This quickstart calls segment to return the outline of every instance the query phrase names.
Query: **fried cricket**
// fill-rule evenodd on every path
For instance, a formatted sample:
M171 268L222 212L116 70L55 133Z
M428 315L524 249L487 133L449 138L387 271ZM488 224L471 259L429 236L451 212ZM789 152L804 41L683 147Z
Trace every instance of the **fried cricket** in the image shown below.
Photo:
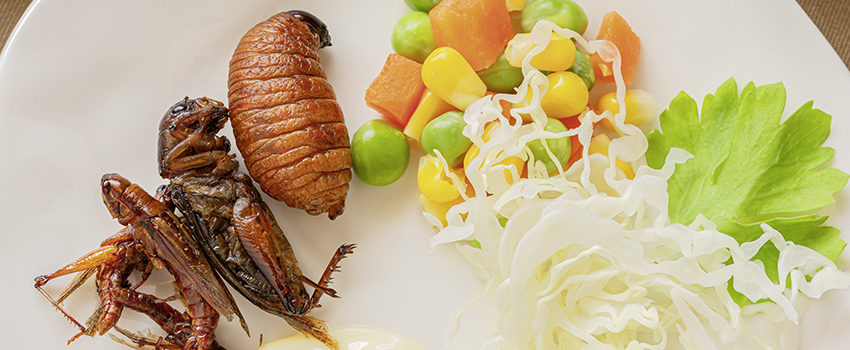
M160 175L171 182L168 186L171 198L215 268L228 282L249 300L264 310L282 317L296 329L321 341L334 350L337 342L329 335L324 321L306 315L311 309L319 306L318 301L322 295L337 296L336 292L328 287L332 272L337 271L339 261L352 252L355 245L343 245L336 250L322 276L315 283L301 273L291 246L265 203L247 175L239 171L227 138L217 135L228 119L228 111L220 102L205 98L187 99L177 103L166 112L160 124L159 152ZM310 285L314 290L309 296L304 285Z

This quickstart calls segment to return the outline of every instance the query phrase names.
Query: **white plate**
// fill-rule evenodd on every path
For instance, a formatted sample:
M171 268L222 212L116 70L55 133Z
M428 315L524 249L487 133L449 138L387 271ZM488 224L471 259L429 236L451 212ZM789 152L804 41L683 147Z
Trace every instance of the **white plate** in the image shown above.
M328 23L334 43L320 55L338 95L351 132L378 114L364 106L363 93L391 50L388 39L396 19L407 10L401 0L347 1L173 1L41 0L31 5L0 57L0 145L6 156L0 180L4 187L2 205L3 243L0 263L3 283L1 328L3 348L58 349L76 332L31 286L32 277L52 271L97 246L102 239L119 228L102 207L97 179L105 172L118 172L152 191L163 182L157 175L155 148L158 121L168 106L184 96L205 96L225 100L228 61L239 37L254 24L281 10L306 9ZM788 110L812 98L816 106L834 115L832 136L827 143L838 150L833 166L850 171L850 143L843 135L850 130L850 73L797 4L790 0L688 2L672 0L643 1L581 1L590 18L589 36L594 36L602 14L613 9L622 14L642 39L642 54L636 86L652 92L663 105L683 88L699 100L732 75L742 84L752 80L759 84L784 81L788 91ZM269 201L308 276L318 276L337 244L356 241L360 246L334 281L343 299L325 301L315 315L329 320L332 325L359 323L395 331L433 349L445 348L445 333L457 310L478 294L480 284L452 248L429 249L425 240L433 233L421 216L415 196L414 161L403 178L392 186L377 188L353 179L345 214L333 222ZM850 335L844 332L850 312L850 293L828 293L802 321L802 349L840 349L850 342ZM239 305L247 317L253 337L245 337L235 324L221 324L217 335L221 343L231 349L255 349L261 333L266 341L294 333L281 319L263 313L238 295ZM80 320L87 319L95 293L93 284L85 286L65 306ZM121 347L105 337L79 339L68 349L113 349ZM473 348L486 326L473 320L464 327L472 330L455 343L456 348ZM828 213L845 214L848 194L845 189ZM830 223L850 233L850 215L834 215ZM47 285L54 295L68 282L67 278ZM155 287L158 293L168 294L169 285ZM143 326L128 322L125 327ZM132 312L124 314L132 322Z

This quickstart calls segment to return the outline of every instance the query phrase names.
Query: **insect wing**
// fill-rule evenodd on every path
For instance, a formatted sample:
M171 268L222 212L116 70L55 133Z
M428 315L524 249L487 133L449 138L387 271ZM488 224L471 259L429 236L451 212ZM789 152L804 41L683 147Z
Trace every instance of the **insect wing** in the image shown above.
M247 332L247 326L231 295L202 253L199 246L184 228L178 224L178 219L172 213L168 213L167 220L160 217L153 221L155 226L149 231L158 253L174 270L175 274L179 274L181 279L185 279L182 284L193 286L213 308L230 320L236 315ZM169 232L173 234L156 234L162 232Z
M277 250L280 261L287 274L291 276L289 283L290 289L301 295L306 296L306 292L298 277L302 275L292 248L290 244L277 223L273 215L268 207L263 201L256 203L256 206L259 210L258 214L261 219L262 227L268 234L272 235L274 242L277 243L278 248ZM259 193L256 194L257 198L259 198Z

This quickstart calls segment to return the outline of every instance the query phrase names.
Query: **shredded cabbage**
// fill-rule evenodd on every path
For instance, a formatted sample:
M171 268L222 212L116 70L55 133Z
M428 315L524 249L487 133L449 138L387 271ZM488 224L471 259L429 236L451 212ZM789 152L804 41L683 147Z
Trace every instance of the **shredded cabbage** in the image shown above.
M524 80L515 94L499 94L476 101L465 110L465 134L481 151L464 170L473 194L467 195L465 182L448 172L465 200L448 211L445 228L432 215L429 221L440 229L429 242L434 245L454 243L485 283L484 295L491 297L500 314L494 337L481 348L518 349L663 349L675 344L691 349L713 349L742 340L742 315L770 311L779 319L796 323L800 315L793 305L801 295L818 298L827 290L850 286L850 275L839 270L832 261L812 250L787 241L769 225L760 226L765 231L757 240L739 245L735 239L716 230L714 224L700 215L690 226L671 224L667 214L667 181L676 165L692 156L681 149L672 149L663 168L656 170L642 165L647 139L637 127L624 123L624 114L583 112L580 127L557 134L542 130L547 120L539 102L547 89L546 77L530 65L530 58L544 50L552 31L613 63L618 100L622 106L626 88L620 72L620 56L615 46L606 41L586 41L577 33L542 20L531 31L530 40L537 45L522 61ZM583 146L583 158L565 171L550 177L544 165L536 160L525 145L532 140L576 135ZM603 118L610 120L619 135L609 145L609 156L587 154L594 123ZM777 266L781 278L777 285L770 281L760 260L750 260L763 245L774 245L780 253ZM496 163L513 155L530 161L528 177L509 185L504 175L505 166ZM510 110L514 124L502 115L499 100L519 104L531 90L529 106ZM766 299L772 301L741 308L734 302L727 288L731 287L753 301ZM633 180L626 179L614 164L618 157L638 169ZM485 143L482 138L484 124L499 119L500 125ZM522 126L520 114L530 114L532 122ZM465 243L476 239L481 248Z

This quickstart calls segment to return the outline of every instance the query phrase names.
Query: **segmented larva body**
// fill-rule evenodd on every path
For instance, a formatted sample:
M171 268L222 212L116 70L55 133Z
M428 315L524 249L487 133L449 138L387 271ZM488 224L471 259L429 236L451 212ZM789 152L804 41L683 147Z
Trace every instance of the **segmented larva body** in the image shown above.
M348 135L340 106L320 64L317 49L329 43L324 25L314 17L304 18L304 12L293 11L280 13L253 27L241 39L233 55L230 65L228 96L232 125L237 146L241 153L251 177L259 183L264 192L292 207L303 209L313 215L327 212L331 219L342 213L351 177L351 156Z

